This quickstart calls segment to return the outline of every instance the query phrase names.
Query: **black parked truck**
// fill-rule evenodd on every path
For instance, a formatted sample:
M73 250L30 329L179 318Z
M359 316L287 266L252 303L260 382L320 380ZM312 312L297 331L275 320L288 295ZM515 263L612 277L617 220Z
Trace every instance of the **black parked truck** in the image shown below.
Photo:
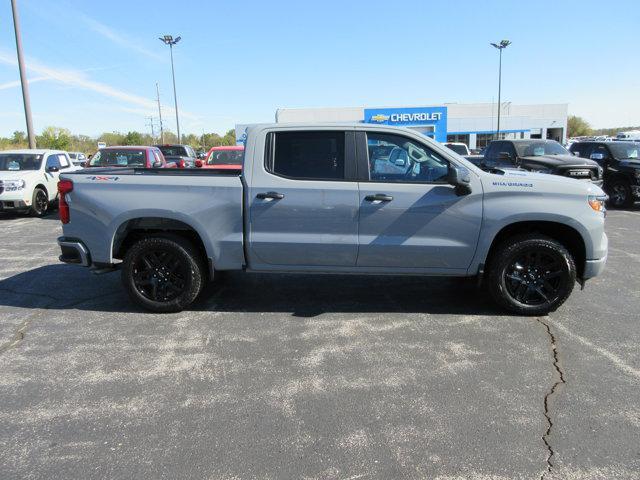
M197 155L191 146L178 144L163 144L161 145L153 145L161 150L167 162L175 162L178 168L194 168Z
M597 162L604 169L604 190L608 193L610 205L614 207L630 207L635 201L640 199L640 143L628 141L601 142L595 141L574 142L569 148L572 153L582 158L588 158Z
M602 187L603 181L603 169L595 161L578 157L573 155L559 143L553 140L531 139L521 139L517 140L496 140L489 143L484 156L480 157L468 158L481 168L490 171L496 169L521 169L535 172L553 174L590 182Z

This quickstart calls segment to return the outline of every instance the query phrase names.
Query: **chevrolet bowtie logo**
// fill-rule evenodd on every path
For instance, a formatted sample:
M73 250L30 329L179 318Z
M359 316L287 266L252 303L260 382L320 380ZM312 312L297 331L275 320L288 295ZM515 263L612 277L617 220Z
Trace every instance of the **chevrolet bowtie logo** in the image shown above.
M386 121L389 120L390 116L388 115L381 114L377 114L371 117L371 119L372 121L381 123Z

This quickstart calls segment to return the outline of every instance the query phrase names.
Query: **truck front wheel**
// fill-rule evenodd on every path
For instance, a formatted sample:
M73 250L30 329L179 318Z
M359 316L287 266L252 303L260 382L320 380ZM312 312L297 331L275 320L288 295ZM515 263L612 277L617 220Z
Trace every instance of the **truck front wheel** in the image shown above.
M30 212L32 216L41 217L47 213L49 205L49 201L47 193L44 189L38 187L34 189L32 199L32 203L31 207Z
M488 271L488 286L491 294L497 303L508 310L521 315L544 315L555 310L566 301L573 289L576 279L576 269L573 257L565 247L554 239L538 234L527 234L514 237L501 244L491 258Z
M191 304L201 292L205 281L206 270L196 248L187 240L179 236L170 234L149 237L138 241L130 247L125 256L122 267L122 281L132 300L139 305L148 310L156 312L179 312Z

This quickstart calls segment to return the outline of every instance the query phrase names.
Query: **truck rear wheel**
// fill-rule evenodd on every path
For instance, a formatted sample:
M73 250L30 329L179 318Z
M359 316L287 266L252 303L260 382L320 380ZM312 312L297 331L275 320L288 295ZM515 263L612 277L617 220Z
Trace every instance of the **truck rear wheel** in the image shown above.
M508 310L521 315L544 315L555 310L566 301L573 289L576 279L576 269L573 257L565 247L554 239L538 234L527 234L514 237L501 244L491 258L488 273L488 286L491 294L497 303Z
M146 309L155 312L179 312L191 304L201 292L205 281L206 271L197 249L187 240L179 236L169 234L154 236L140 240L131 246L125 256L121 274L122 281L129 295L134 302Z

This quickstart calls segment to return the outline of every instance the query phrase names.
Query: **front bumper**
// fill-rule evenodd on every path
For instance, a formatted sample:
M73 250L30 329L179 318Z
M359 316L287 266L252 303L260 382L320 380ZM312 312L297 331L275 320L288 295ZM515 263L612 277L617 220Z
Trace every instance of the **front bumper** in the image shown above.
M583 276L583 280L587 280L595 277L601 274L604 270L607 258L607 256L603 257L603 258L595 260L586 260L585 264Z
M11 200L0 198L0 211L19 211L28 209L31 203L23 200Z
M75 239L63 237L58 237L57 242L61 250L61 254L59 258L61 262L72 264L78 264L87 267L91 266L91 259L89 251L81 241Z
M599 249L594 252L597 256L598 254L603 255L599 258L595 259L589 259L585 261L584 270L582 277L583 281L593 278L601 274L604 270L608 255L608 237L603 233L601 245Z

